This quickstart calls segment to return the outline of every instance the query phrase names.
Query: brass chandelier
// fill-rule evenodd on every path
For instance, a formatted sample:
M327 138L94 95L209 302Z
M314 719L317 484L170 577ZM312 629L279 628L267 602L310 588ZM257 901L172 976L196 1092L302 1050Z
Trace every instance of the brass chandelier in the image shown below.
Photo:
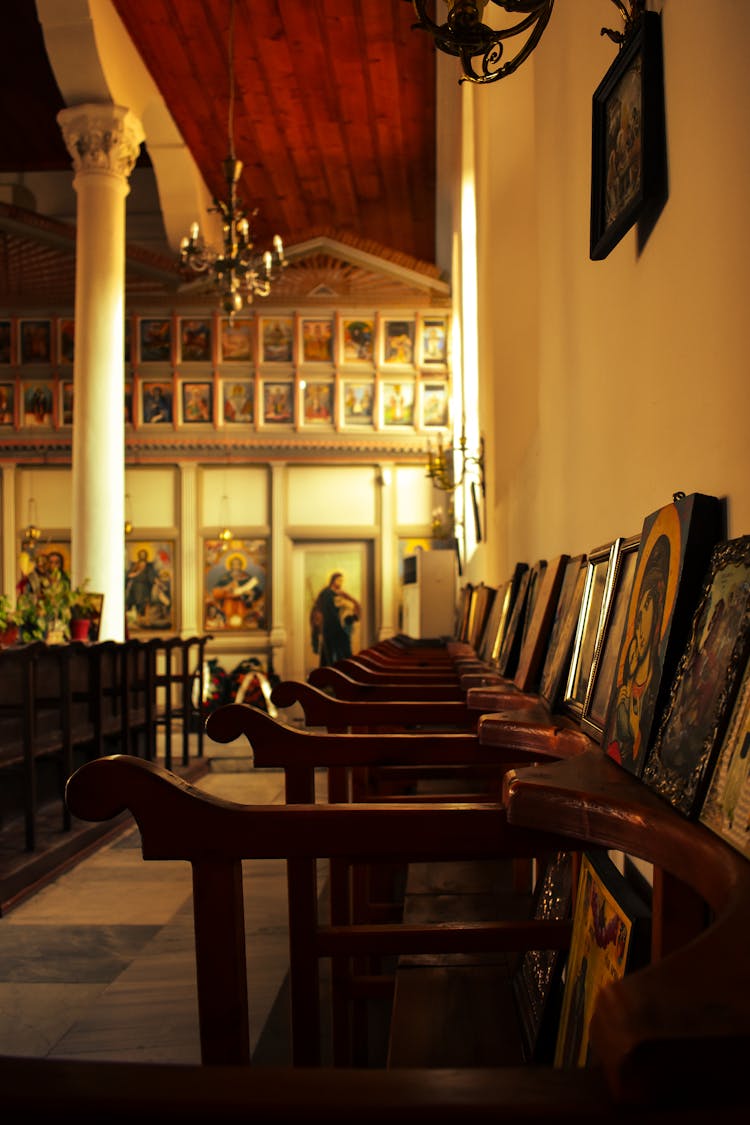
M183 237L180 246L180 261L190 272L198 274L211 272L214 276L214 284L220 295L222 308L230 317L252 302L255 296L266 297L270 294L272 282L278 278L286 263L282 241L278 234L273 237L271 249L261 253L255 250L252 226L237 194L237 185L244 165L235 155L233 135L235 86L234 65L234 16L235 0L231 0L229 36L229 74L230 78L228 128L229 152L222 165L227 191L227 201L215 199L209 211L221 214L223 243L220 248L206 245L197 222L191 224L189 236ZM250 214L250 220L256 215L257 210Z
M437 48L460 59L463 72L460 82L488 83L496 81L514 72L533 51L540 39L552 12L554 0L490 0L506 13L523 17L516 23L496 30L481 21L489 0L412 0L418 19L415 27L428 31L433 37ZM504 59L504 41L528 33L517 53L508 59ZM447 20L443 23L436 22L426 13L429 5L436 15L442 1L448 7Z

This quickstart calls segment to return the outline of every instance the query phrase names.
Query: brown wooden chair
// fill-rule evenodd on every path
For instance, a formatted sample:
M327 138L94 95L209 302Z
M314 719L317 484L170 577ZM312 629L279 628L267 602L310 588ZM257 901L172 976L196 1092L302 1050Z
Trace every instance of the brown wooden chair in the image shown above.
M205 1110L208 1092L218 1097L212 1120L239 1108L264 1119L285 1121L304 1110L307 1120L382 1119L383 1112L428 1121L521 1120L538 1123L585 1121L705 1122L739 1116L746 1106L742 1061L750 1038L750 1012L746 1004L750 975L744 942L750 920L750 863L713 834L686 819L597 750L570 761L516 771L507 777L506 810L488 807L239 806L205 796L149 762L116 757L89 762L68 783L68 798L75 815L102 821L129 807L140 826L145 860L184 858L193 868L199 1011L203 1060L210 1065L203 1084L201 1068L176 1068L76 1065L41 1059L7 1072L6 1105L20 1105L20 1082L36 1081L23 1105L70 1105L90 1111L121 1096L127 1108L164 1106L173 1095L187 1120L197 1120L181 1091L195 1096L195 1109ZM466 856L505 854L540 844L623 849L654 866L652 963L599 992L591 1024L589 1066L562 1071L545 1066L475 1070L321 1070L317 1082L312 1071L245 1070L249 1058L240 864L246 856L282 856L302 874L317 855L446 856L446 838ZM292 995L296 1063L316 1063L319 1049L316 977L318 959L343 949L515 948L563 942L564 928L547 926L546 933L516 924L469 927L459 937L450 923L424 934L410 927L354 930L317 925L313 885L306 905L290 891Z

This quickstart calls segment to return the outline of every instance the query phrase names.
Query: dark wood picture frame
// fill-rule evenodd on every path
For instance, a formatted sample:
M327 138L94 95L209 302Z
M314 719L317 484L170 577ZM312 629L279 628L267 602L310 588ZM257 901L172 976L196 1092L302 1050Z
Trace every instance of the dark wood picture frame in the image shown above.
M634 579L640 535L627 538L621 538L616 541L609 579L609 589L606 595L601 633L592 662L580 721L583 731L599 743L602 739L612 685L625 624L625 618Z
M573 641L580 613L587 576L587 558L581 554L569 559L566 569L540 680L539 694L552 712L557 709L567 668L572 652Z
M551 1065L555 1047L555 1033L562 997L562 974L565 958L562 950L529 949L525 952L512 978L512 987L516 1001L521 1033L522 1048L525 1061L542 1065ZM540 874L534 894L533 919L548 921L565 921L571 917L574 868L574 858L571 852L561 851L552 856Z
M562 711L580 721L595 653L600 642L602 626L606 616L605 600L610 588L610 575L617 540L590 551L588 556L586 580L574 637L572 651L561 706Z
M694 816L701 805L718 749L750 652L750 535L718 545L714 551L708 576L694 616L687 645L681 657L658 733L643 770L643 780L686 816Z
M603 260L649 206L663 198L666 174L661 16L657 13L643 12L636 28L621 45L618 55L593 94L590 253L591 260Z
M496 600L501 602L501 614L488 658L491 665L495 668L499 668L500 656L505 639L509 628L513 610L519 595L523 577L528 569L528 564L519 562L515 567L511 578L498 589Z

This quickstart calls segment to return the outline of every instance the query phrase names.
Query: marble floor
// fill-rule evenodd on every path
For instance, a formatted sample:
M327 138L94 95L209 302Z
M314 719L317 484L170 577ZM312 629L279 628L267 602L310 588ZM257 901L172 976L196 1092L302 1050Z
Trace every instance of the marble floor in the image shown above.
M143 862L137 828L128 824L124 830L0 917L0 1053L18 1056L187 1063L199 1061L193 951L190 865L180 862ZM255 1062L284 1065L289 1062L285 1028L284 986L287 968L286 896L283 860L246 862L245 878L253 893L246 897L250 993L251 1041ZM211 744L205 749L211 768L196 784L212 794L245 804L283 801L283 772L253 769L247 743L234 749L223 746L214 758Z

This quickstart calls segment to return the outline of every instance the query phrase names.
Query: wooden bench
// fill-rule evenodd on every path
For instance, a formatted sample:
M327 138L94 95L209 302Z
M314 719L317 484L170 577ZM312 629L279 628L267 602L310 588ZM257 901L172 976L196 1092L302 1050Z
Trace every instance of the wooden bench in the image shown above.
M153 759L156 755L156 690L152 641L131 639L123 644L112 641L50 645L40 642L19 644L0 650L0 763L3 784L0 802L0 823L8 823L23 815L25 852L37 852L39 807L59 806L63 833L71 831L71 816L64 800L65 781L82 761L120 750ZM187 685L186 697L189 701L192 672L187 652L203 645L206 637L179 641L182 654L178 683ZM173 705L183 716L188 705L184 697ZM188 743L189 721L185 729L185 754Z
M172 768L172 741L175 728L178 723L181 730L181 759L183 767L188 765L190 756L190 736L193 726L193 716L201 709L194 707L193 692L196 674L200 675L207 643L212 639L210 635L204 634L185 638L177 636L165 638L152 638L149 642L155 727L164 729L164 760L168 769ZM198 736L198 757L203 755L203 722L199 721L196 725Z
M745 1095L741 1063L750 1042L749 970L744 941L750 921L750 863L708 830L687 820L596 749L573 760L513 771L506 780L504 806L239 806L206 796L151 763L124 757L104 758L83 766L68 783L68 800L75 815L101 821L130 808L141 830L145 860L185 858L193 868L199 1012L203 1061L209 1065L204 1086L199 1068L183 1068L186 1091L214 1090L214 1067L233 1101L267 1120L287 1120L307 1097L306 1118L342 1120L347 1113L369 1120L374 1107L425 1121L435 1108L438 1120L480 1120L490 1114L531 1121L617 1120L707 1120L743 1112ZM652 964L600 992L591 1024L592 1063L581 1070L495 1066L481 1070L322 1071L319 1084L308 1071L275 1072L275 1117L268 1115L267 1074L241 1070L249 1061L240 865L247 856L286 857L290 873L311 875L316 856L419 860L495 858L595 846L621 849L654 865ZM295 1063L315 1066L319 1056L317 969L319 958L341 953L517 949L531 946L556 947L562 927L500 922L466 925L353 927L319 926L313 884L308 882L308 897L290 889L290 964ZM174 1071L163 1067L154 1085L133 1067L113 1068L118 1093L131 1075L131 1099L159 1099L159 1089L175 1091ZM78 1071L104 1099L95 1066ZM59 1096L63 1072L51 1065Z
M85 645L48 646L40 641L0 650L0 766L8 770L20 770L20 793L14 803L9 794L6 815L23 811L25 850L34 851L37 843L37 820L40 792L39 772L49 762L55 773L53 789L60 808L63 830L70 830L70 815L63 799L65 781L73 769L75 750L93 745L96 735L95 715L90 695L85 688L89 675L89 655Z

